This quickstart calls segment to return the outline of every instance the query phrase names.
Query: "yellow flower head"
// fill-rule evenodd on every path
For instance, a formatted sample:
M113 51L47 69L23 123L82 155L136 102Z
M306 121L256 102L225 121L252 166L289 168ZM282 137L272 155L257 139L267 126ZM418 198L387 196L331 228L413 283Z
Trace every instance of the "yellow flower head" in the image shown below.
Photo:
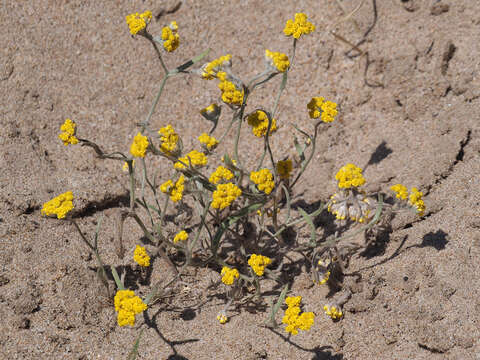
M213 200L211 204L213 208L222 210L232 204L235 199L239 197L242 193L241 189L232 183L225 184L221 184L217 185L217 189L213 192L212 196Z
M250 265L257 276L262 276L264 273L265 267L269 265L271 263L271 259L265 256L260 255L252 254L249 260L248 259L248 264Z
M285 72L288 68L290 65L290 63L287 55L283 53L277 52L273 52L266 49L265 52L265 58L267 65L268 66L276 71L281 72Z
M417 209L417 212L419 216L423 216L426 208L423 199L422 201L423 193L419 192L417 188L413 187L412 187L410 196L409 197L409 203Z
M205 166L207 163L207 158L205 154L196 150L193 150L190 152L184 157L179 158L179 161L174 164L174 168L178 170L180 170L185 169L185 165L189 166L191 164L195 168Z
M43 204L41 211L42 215L48 215L46 216L56 215L58 219L66 218L65 217L69 211L70 212L74 207L73 204L73 194L70 190L64 193Z
M226 314L225 315L225 311L221 311L217 316L217 319L222 325L228 322L228 318Z
M324 310L326 314L332 318L332 320L337 320L339 319L343 316L343 312L341 310L338 306L326 304L324 307Z
M201 115L206 119L210 121L217 121L221 113L221 107L214 103L213 103L207 107L200 110Z
M234 174L228 169L222 166L219 166L211 175L209 179L209 181L213 184L217 184L222 180L231 180L234 176Z
M126 16L126 22L129 27L131 35L135 35L139 32L145 29L152 18L152 14L151 11L145 11L144 13L140 14L138 12Z
M115 310L118 312L117 317L117 321L119 326L123 326L127 325L134 326L135 324L135 315L144 311L147 309L147 305L137 296L135 294L132 290L118 290L114 298L114 302Z
M390 189L396 193L396 198L398 198L402 200L406 200L408 197L408 191L406 187L404 185L400 184L397 184L390 187Z
M299 296L295 297L288 297L285 301L288 307L281 322L287 325L285 330L293 335L298 335L298 329L305 331L307 331L310 329L314 322L315 315L311 312L307 312L301 313L300 304L302 297Z
M144 136L139 132L134 138L133 142L131 145L130 149L130 153L135 157L144 157L146 153L147 148L149 144L148 140L146 136Z
M248 116L247 119L249 125L252 126L252 131L254 135L258 137L262 137L266 135L268 127L268 116L264 111L258 110ZM273 117L270 130L270 135L277 129L276 125L276 121Z
M224 266L221 271L222 279L221 279L224 284L228 285L232 285L235 280L239 278L239 273L237 269L232 269L226 266Z
M198 138L199 142L208 150L212 150L213 149L218 145L219 141L215 138L205 133L202 133Z
M303 13L295 13L295 20L290 20L292 19L287 20L286 25L283 31L286 36L292 36L296 39L300 39L301 35L312 33L315 29L315 26L307 20L307 15Z
M234 83L228 80L222 80L218 85L218 86L222 92L222 101L228 104L237 105L241 105L243 101L244 95L244 91L243 87L235 85Z
M67 146L70 144L77 144L79 140L75 137L76 129L76 123L69 119L66 119L64 123L61 125L60 130L62 131L59 135L59 137L63 142L64 145Z
M177 32L178 28L176 21L172 21L169 26L163 27L162 30L161 38L163 42L164 49L169 52L172 52L178 48L180 42L180 38Z
M295 307L300 306L300 305L302 298L301 296L291 297L290 296L285 299L285 302L289 308L291 307Z
M277 162L277 171L281 179L288 179L293 168L292 161L293 160L288 159L286 160Z
M161 192L169 195L171 200L174 202L177 202L181 200L183 196L184 188L184 179L185 181L184 175L181 175L177 181L174 184L172 180L169 180L162 184L160 187Z
M275 185L272 173L267 169L262 169L260 170L255 172L251 172L250 174L250 178L257 186L259 190L264 192L266 195L270 194L273 189Z
M321 115L321 120L326 123L333 122L338 112L336 108L337 104L333 102L329 101L324 101L324 97L313 97L307 105L308 111L309 109L309 114L310 118L315 119L319 118Z
M125 161L122 167L122 171L127 172L129 171L128 163ZM135 160L133 160L132 165L132 169L135 165Z
M364 185L366 181L365 180L362 174L362 169L358 167L353 164L349 163L341 168L337 173L335 178L338 182L338 187L348 189L348 188L357 187Z
M181 230L180 232L176 234L173 240L174 243L177 243L179 241L184 241L188 240L188 234L185 230Z
M144 267L148 267L150 264L150 258L145 248L139 245L137 245L134 251L134 261L138 263L140 266Z
M231 61L232 57L229 53L226 55L222 56L204 65L202 69L202 77L205 79L210 80L216 77L217 77L218 72L223 72L221 71L225 68L230 68L232 63Z
M160 136L161 145L160 146L161 151L168 155L175 154L178 150L178 146L179 136L171 125L166 126L161 128L158 132Z

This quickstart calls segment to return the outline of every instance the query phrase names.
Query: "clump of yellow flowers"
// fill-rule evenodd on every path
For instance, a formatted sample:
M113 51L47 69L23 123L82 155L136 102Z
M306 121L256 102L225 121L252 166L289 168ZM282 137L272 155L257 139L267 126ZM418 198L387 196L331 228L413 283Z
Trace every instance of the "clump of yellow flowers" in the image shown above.
M62 194L61 194L49 201L43 204L41 211L42 214L47 216L56 215L58 219L62 219L66 217L67 213L71 211L74 208L73 203L73 195L72 191L68 191Z
M199 142L208 150L210 151L212 150L218 145L219 141L215 138L205 133L202 133L198 138Z
M301 313L300 305L301 301L301 295L296 297L287 297L285 301L288 307L281 322L287 325L285 330L293 335L297 335L299 329L304 331L308 331L314 323L315 316L313 312L305 312Z
M362 174L362 169L350 163L340 168L335 177L338 182L338 187L348 189L353 187L357 187L361 186L365 184L365 179Z
M332 320L339 320L343 315L343 313L339 306L331 305L332 304L328 304L324 305L324 310L326 314L332 318Z
M173 240L174 243L176 243L180 241L184 241L188 240L188 233L184 230L182 230L176 234Z
M184 188L184 183L185 179L183 174L178 179L174 184L172 180L169 180L162 184L160 187L161 192L169 195L171 200L174 202L177 202L181 200L183 196Z
M275 185L273 178L273 176L269 169L262 169L258 171L254 171L250 173L250 178L257 186L259 190L264 192L267 195L271 193Z
M130 148L130 152L132 156L137 157L141 157L141 158L145 157L146 151L148 147L149 143L147 137L142 135L140 132L135 136Z
M134 251L134 261L143 267L147 267L150 266L150 257L146 251L145 247L143 247L139 245L137 245Z
M287 55L283 53L277 52L273 52L266 49L265 52L265 60L266 58L267 65L271 67L279 72L285 72L288 68L290 65L290 63Z
M64 145L67 146L71 144L73 145L78 143L78 139L75 137L76 129L76 123L72 121L73 120L67 118L60 128L62 132L59 134L59 138L62 140Z
M311 22L307 21L307 15L303 13L296 13L294 19L295 20L287 19L286 25L283 31L286 36L292 36L296 39L298 39L303 35L311 33L315 30L315 26Z
M135 315L140 313L146 310L147 306L139 297L135 295L134 291L130 290L118 290L114 298L114 305L117 312L117 321L119 326L124 326L128 325L133 326L135 325Z
M247 120L249 125L252 126L252 130L253 134L257 137L262 137L266 135L268 127L268 116L264 111L258 110L248 116ZM272 118L272 121L269 134L272 134L277 129L276 124L276 120Z
M190 165L195 168L205 166L207 163L207 158L205 154L196 150L192 150L184 157L179 158L179 161L175 162L174 167L175 169L180 170L187 168L185 167Z
M179 137L172 126L170 124L161 128L158 132L160 139L161 143L160 148L164 153L170 155L176 153L178 149L178 145Z
M249 259L248 261L248 265L250 265L254 272L257 276L263 276L266 266L267 266L271 263L271 259L268 257L260 255L254 254L252 254Z
M239 187L232 183L225 184L219 184L215 190L212 195L213 200L211 206L216 209L222 210L227 207L231 205L242 193L242 191Z
M403 184L397 184L390 187L390 189L396 193L396 198L403 200L409 199L408 204L415 208L419 216L423 216L426 208L423 199L423 193L416 188L412 187L410 195L409 196L408 190Z
M135 35L145 29L148 24L152 18L152 14L151 11L145 11L144 13L140 14L137 12L126 16L126 22L129 27L131 35Z
M333 122L335 118L338 113L337 108L337 104L331 101L327 101L322 97L313 97L307 105L309 111L309 115L311 119L316 119L320 117L323 122L328 123Z
M224 266L222 269L221 273L222 277L221 279L224 284L227 285L231 285L234 283L235 279L237 279L239 278L239 274L238 270L233 268L234 269L227 267L229 266Z
M389 203L384 204L381 192L376 201L362 189L366 182L361 168L351 163L342 166L335 175L338 187L325 206L342 227L326 241L317 239L313 219L323 211L323 206L309 214L291 205L291 197L297 197L294 186L314 156L318 127L334 121L338 114L337 104L322 97L312 97L307 106L309 117L316 120L307 125L315 128L313 133L294 127L304 138L300 141L294 137L295 155L278 154L270 145L270 137L277 129L278 103L292 67L296 47L301 36L312 33L316 28L303 13L296 13L294 19L287 20L283 33L293 38L293 50L290 59L284 52L264 51L265 68L245 82L232 71L232 55L228 54L219 57L196 69L188 69L206 56L208 50L169 70L162 57L167 55L155 44L161 44L168 54L179 47L178 24L174 21L161 29L161 36L154 36L147 32L147 27L152 18L152 12L128 14L126 21L132 35L140 35L152 43L165 73L157 96L146 120L138 124L139 129L130 146L130 155L121 152L103 153L100 146L76 136L76 123L67 118L63 124L59 137L65 145L80 143L93 148L99 157L124 162L130 177L130 209L120 214L134 219L150 242L149 247L157 246L156 252L181 275L179 261L169 261L168 256L179 253L184 259L184 267L212 262L221 267L221 282L225 285L227 304L216 318L222 325L228 321L226 311L232 302L249 298L245 291L255 288L255 297L264 295L260 285L268 279L284 286L276 305L272 306L271 323L284 300L287 306L282 321L288 334L297 335L300 330L307 331L314 325L314 312L301 312L301 296L287 297L288 286L282 271L287 252L299 250L311 263L315 284L333 284L342 268L340 258L347 221L367 224L358 228L367 234ZM196 74L207 80L217 79L224 108L232 114L232 120L218 141L213 135L222 114L221 107L214 103L200 110L200 114L215 125L208 133L199 131L200 151L184 152L182 139L171 124L159 128L157 137L151 138L149 134L156 134L150 123L166 82L171 76ZM154 288L145 298L145 302L131 290L124 290L123 280L112 265L111 270L118 289L114 301L118 324L122 326L135 324L135 316L145 310L163 289ZM264 151L253 171L243 165L257 159L242 160L250 154L238 150L239 141L245 119L255 137L262 138ZM274 105L268 110L261 106L245 111L254 103L249 97L257 87L281 74L282 81ZM54 215L62 220L73 208L73 193L69 191L45 203L41 211L45 215ZM409 193L404 185L398 184L391 187L397 198L415 209L419 215L424 215L423 193L414 187ZM173 179L157 181L166 175L161 172L147 172L146 153L161 157L172 165L178 174ZM300 238L290 245L282 232L298 223L308 223L313 229L309 243ZM233 151L225 152L222 158L223 166L214 163L223 154L216 154L224 138L232 138L231 128L234 123L238 124ZM134 261L142 267L150 267L151 259L144 246L136 245L133 256ZM323 308L328 316L335 320L342 318L344 301L337 300L334 304L327 304ZM92 245L79 229L78 225L70 218L91 250L95 251L101 270L103 265L98 252L97 241ZM275 249L276 269L266 270L273 260L259 253L269 254L271 249ZM208 177L202 168L213 163L218 167ZM140 158L141 168L132 172L133 157ZM179 216L167 216L171 200ZM136 193L140 170L142 176L140 197ZM188 230L169 230L172 223ZM159 205L158 188L163 195L164 205ZM190 201L195 203L195 218L191 213ZM289 213L293 210L302 215L295 219ZM294 165L296 177L290 181Z
M211 175L209 179L209 181L213 184L218 184L220 181L225 180L231 180L234 176L234 174L228 169L223 166L219 166Z
M176 21L172 21L169 26L162 27L162 31L161 38L163 41L163 45L165 50L169 52L172 52L177 49L180 43L180 38L177 32L178 28Z

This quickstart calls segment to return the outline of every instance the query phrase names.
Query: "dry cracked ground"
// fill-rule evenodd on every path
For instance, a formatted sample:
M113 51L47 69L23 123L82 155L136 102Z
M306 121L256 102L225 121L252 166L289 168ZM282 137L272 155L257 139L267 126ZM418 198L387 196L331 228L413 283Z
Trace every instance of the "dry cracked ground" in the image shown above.
M480 2L468 0L232 1L40 1L1 1L0 92L0 139L2 175L0 179L0 289L0 357L4 359L125 359L140 327L144 328L138 359L480 359L480 351L480 153ZM293 294L302 296L305 309L317 314L312 330L290 338L281 327L275 330L262 326L267 311L232 310L230 321L222 327L214 318L225 302L221 296L204 297L209 282L218 280L218 272L206 268L189 271L175 297L152 306L134 329L117 327L114 310L95 277L96 262L70 224L40 216L41 204L67 189L75 192L75 217L85 233L92 234L100 217L104 218L100 234L101 255L105 260L130 274L137 293L145 295L150 284L165 276L165 264L156 259L150 279L144 280L132 264L131 250L143 240L139 229L127 221L124 238L128 256L121 260L115 253L115 215L128 201L128 179L118 162L99 160L91 149L72 146L66 148L57 137L61 123L68 117L78 122L78 134L110 150L126 152L137 130L136 123L145 119L163 74L152 48L142 39L129 36L124 15L150 9L155 15L149 30L158 34L163 26L176 19L182 44L176 53L165 55L167 66L173 67L211 47L210 60L226 53L233 54L233 70L245 79L263 68L263 50L290 52L291 40L282 34L284 23L297 12L305 12L318 29L299 41L295 62L280 102L277 133L271 138L274 151L280 158L291 153L293 124L303 129L312 129L305 107L311 96L323 96L340 104L338 121L323 127L317 142L317 155L294 196L305 209L326 200L335 190L334 174L349 161L363 168L368 192L387 191L395 182L417 187L424 193L427 210L422 219L409 214L394 217L382 243L372 250L354 255L345 271L344 288L353 291L342 320L334 323L321 310L329 295L325 287L312 285L305 268L293 281ZM219 98L216 85L189 74L170 79L151 122L153 129L171 123L181 135L186 149L195 146L195 137L210 128L197 111ZM253 94L248 107L271 106L280 82L277 78ZM244 130L240 151L246 165L252 165L263 145ZM172 173L169 163L158 161L153 172L164 182ZM322 214L315 222L320 235L327 215ZM232 149L229 137L218 151ZM338 38L342 37L358 47L362 54ZM358 8L347 20L344 16Z

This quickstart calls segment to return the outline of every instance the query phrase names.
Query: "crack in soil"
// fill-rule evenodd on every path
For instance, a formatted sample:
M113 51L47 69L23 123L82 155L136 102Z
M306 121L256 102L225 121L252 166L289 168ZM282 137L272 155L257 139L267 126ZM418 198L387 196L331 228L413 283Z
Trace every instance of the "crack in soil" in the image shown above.
M435 180L433 184L427 186L427 188L425 192L425 196L429 195L433 187L441 183L441 181L447 179L452 173L455 167L459 162L463 161L466 146L468 145L471 139L472 130L470 128L466 134L465 138L460 141L460 148L456 155L455 159L445 172L444 172Z

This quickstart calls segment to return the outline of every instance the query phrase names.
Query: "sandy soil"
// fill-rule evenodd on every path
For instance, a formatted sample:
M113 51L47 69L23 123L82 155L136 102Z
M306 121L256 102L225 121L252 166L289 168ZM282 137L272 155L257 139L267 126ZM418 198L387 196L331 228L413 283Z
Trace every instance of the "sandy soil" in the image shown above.
M351 21L338 23L343 13L335 1L184 1L174 13L161 13L175 5L176 1L5 1L1 2L0 91L0 146L2 175L0 179L0 328L0 359L125 359L141 326L145 328L138 359L480 359L480 194L480 123L480 2L468 0L366 0ZM149 9L161 16L149 26L154 34L172 20L177 20L182 41L180 49L165 58L168 66L177 65L211 46L210 60L226 53L233 54L235 71L245 79L263 68L264 49L288 52L292 42L282 34L284 23L297 12L306 12L318 31L300 41L295 64L281 100L278 131L272 140L275 153L288 155L291 147L292 123L307 130L311 125L304 106L312 96L323 96L340 104L339 120L325 127L318 141L318 154L296 193L308 206L326 200L335 189L334 174L348 161L364 168L368 191L388 191L388 186L400 182L424 191L427 211L424 217L396 216L383 244L374 252L352 257L343 284L354 292L341 321L333 322L321 311L328 292L325 287L312 286L308 273L294 277L293 294L302 296L305 309L318 314L311 330L289 338L281 327L274 331L261 325L267 316L265 311L232 310L230 322L222 326L214 318L224 303L224 298L204 295L211 280L218 280L218 273L210 269L192 269L175 297L152 306L143 317L137 317L137 329L117 327L114 310L95 277L96 262L69 223L39 216L42 204L61 192L72 190L76 197L75 217L84 231L91 234L102 215L101 253L105 261L129 272L134 290L145 296L149 286L130 260L134 245L142 241L140 230L131 222L126 222L124 241L128 251L124 260L115 256L114 225L116 212L127 204L128 179L117 162L98 160L90 149L64 146L57 138L59 127L68 116L79 124L79 136L92 140L109 150L128 151L138 121L145 119L163 74L153 51L147 41L130 37L124 15ZM216 85L188 75L170 80L152 121L152 129L172 123L190 149L199 133L211 128L197 111L219 97ZM249 106L272 105L278 80L255 93ZM248 166L258 152L262 142L243 135L243 155ZM346 44L336 39L329 31L336 31L369 55L352 57ZM162 181L171 174L169 163L160 161L155 166ZM151 284L165 275L165 264L155 261ZM360 0L341 1L348 12L360 4ZM229 149L232 141L228 138L223 149Z

